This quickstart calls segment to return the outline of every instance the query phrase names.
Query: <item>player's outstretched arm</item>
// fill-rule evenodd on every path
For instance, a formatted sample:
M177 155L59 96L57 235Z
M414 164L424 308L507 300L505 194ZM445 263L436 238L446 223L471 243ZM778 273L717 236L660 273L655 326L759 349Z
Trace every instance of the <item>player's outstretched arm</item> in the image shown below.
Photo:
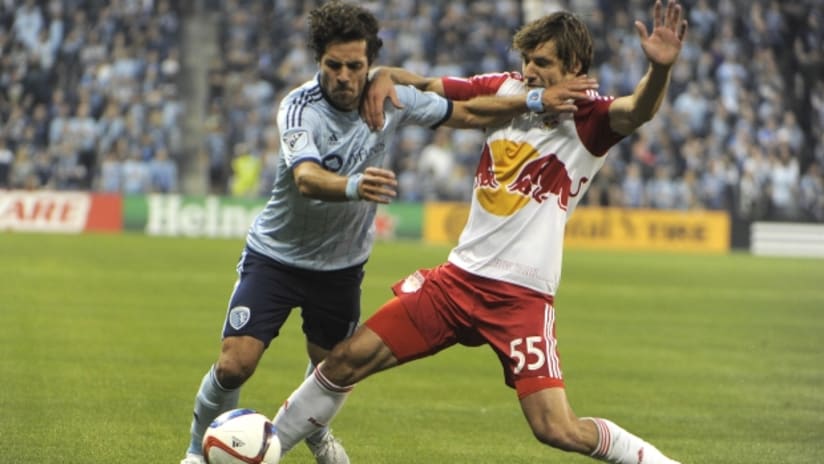
M545 89L532 89L529 94L525 94L513 96L479 96L466 101L453 101L453 110L451 116L443 125L456 128L485 128L505 124L513 118L528 111L536 111L549 114L574 113L577 109L575 101L592 99L588 91L597 89L598 85L597 80L584 76L580 76L568 81L565 81ZM531 93L541 103L536 106L537 102L529 106L526 101Z
M388 203L396 196L397 182L395 173L385 169L374 167L367 167L364 172L346 177L332 173L313 162L305 162L295 166L293 173L299 192L304 196L326 201L346 201L361 200L384 204Z
M403 108L395 90L395 85L411 85L422 91L432 91L444 97L444 90L441 79L424 77L400 68L392 67L377 67L370 71L370 80L360 110L361 115L371 130L376 131L383 127L384 119L384 105L387 99L397 108Z
M683 18L683 10L677 0L668 0L665 9L660 0L656 0L653 9L653 30L649 34L646 25L640 21L635 21L635 27L640 39L642 48L649 62L649 68L631 95L616 99L611 105L609 112L611 129L626 136L652 118L659 108L668 88L671 69L678 57L687 31L687 22Z

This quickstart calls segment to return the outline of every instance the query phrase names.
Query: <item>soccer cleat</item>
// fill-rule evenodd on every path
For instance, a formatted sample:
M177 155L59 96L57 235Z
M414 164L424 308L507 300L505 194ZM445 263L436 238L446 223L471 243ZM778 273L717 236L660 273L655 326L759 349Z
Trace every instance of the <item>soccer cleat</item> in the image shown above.
M179 463L182 464L205 464L205 461L203 457L199 455L191 453L187 453L186 457Z
M331 433L327 433L319 442L313 442L309 440L305 440L305 442L315 457L317 464L351 464L348 456L343 446Z

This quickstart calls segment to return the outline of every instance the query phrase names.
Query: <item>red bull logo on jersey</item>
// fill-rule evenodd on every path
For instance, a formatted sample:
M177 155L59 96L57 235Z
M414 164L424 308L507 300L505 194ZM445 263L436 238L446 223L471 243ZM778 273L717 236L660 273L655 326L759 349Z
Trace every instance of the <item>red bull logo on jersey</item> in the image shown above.
M476 189L479 188L486 188L497 189L499 185L495 177L495 174L493 169L494 165L489 145L485 145L477 168L474 185Z
M476 196L482 207L491 213L503 216L514 214L531 201L542 203L554 197L562 210L567 211L570 198L576 197L583 191L583 187L588 181L588 177L581 177L574 185L564 163L554 154L542 155L528 143L503 140L497 140L485 146L476 172L475 183Z
M585 177L580 178L574 192L572 190L572 182L564 164L559 160L555 154L550 154L530 161L525 164L514 181L507 185L507 191L516 192L526 196L530 196L540 204L548 198L551 193L558 197L558 206L566 211L570 197L575 197L580 193L582 185L589 180Z

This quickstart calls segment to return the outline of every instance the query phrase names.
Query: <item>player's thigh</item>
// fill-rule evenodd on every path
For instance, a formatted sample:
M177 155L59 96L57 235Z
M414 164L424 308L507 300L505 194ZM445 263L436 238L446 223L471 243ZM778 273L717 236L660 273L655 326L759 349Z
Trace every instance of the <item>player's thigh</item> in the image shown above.
M306 293L306 284L300 275L292 272L290 268L248 250L244 252L238 267L238 277L230 299L222 334L224 339L247 336L255 338L263 344L264 349L269 346L271 340L279 335L280 330L293 308L302 304Z
M371 317L365 323L389 348L400 363L432 355L459 342L458 331L467 329L468 321L456 299L462 301L462 290L451 284L449 276L444 274L442 266L431 270L420 270L394 285L392 289L397 296L386 303Z
M309 278L306 293L306 298L302 306L303 329L309 343L322 350L330 350L338 343L352 334L357 326L360 317L361 305L361 285L363 277L363 270L362 265L337 271L313 272ZM319 349L314 352L319 353Z
M364 323L369 330L393 356L393 363L410 361L433 353L431 345L423 333L412 321L403 300L409 297L402 296L393 298L386 303ZM366 362L366 355L359 358ZM371 355L374 349L365 352ZM361 350L355 351L360 354Z
M508 284L503 284L496 287L478 287L478 291L486 303L476 313L478 331L497 354L504 371L506 384L517 389L519 399L542 389L564 386L560 357L557 347L558 343L555 334L555 313L551 297L520 287Z

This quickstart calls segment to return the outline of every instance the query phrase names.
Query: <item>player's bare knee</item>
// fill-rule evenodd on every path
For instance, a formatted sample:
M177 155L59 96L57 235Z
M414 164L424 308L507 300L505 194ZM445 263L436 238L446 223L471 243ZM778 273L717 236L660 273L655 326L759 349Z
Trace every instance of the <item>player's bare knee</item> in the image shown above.
M238 388L250 378L254 372L255 368L255 364L249 365L236 360L226 359L220 359L216 365L215 370L215 374L218 381L223 388L231 390Z

